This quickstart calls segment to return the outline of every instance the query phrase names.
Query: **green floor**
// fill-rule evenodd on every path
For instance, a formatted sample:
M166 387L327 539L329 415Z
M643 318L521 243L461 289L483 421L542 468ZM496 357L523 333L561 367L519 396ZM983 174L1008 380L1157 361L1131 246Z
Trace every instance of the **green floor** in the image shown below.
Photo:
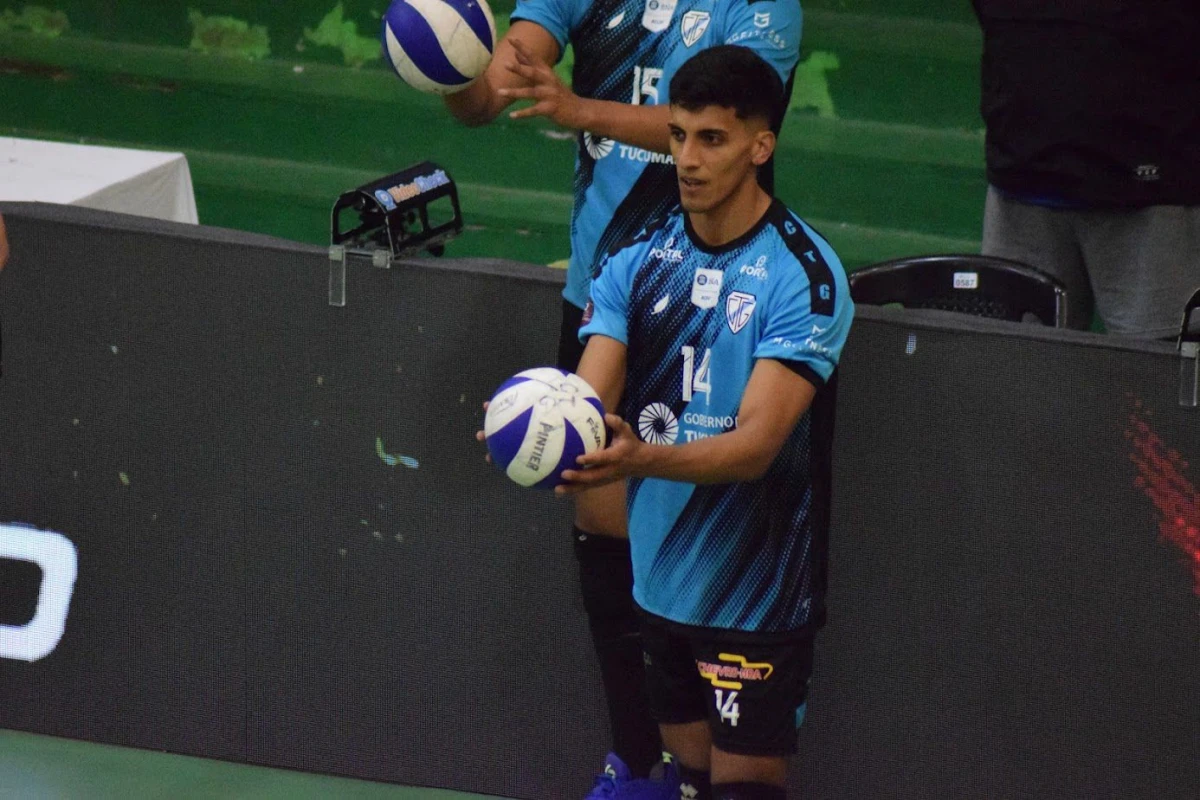
M481 799L486 796L433 789L411 788L169 754L0 730L0 798L11 800L139 800L154 798L177 800L283 800L460 800Z

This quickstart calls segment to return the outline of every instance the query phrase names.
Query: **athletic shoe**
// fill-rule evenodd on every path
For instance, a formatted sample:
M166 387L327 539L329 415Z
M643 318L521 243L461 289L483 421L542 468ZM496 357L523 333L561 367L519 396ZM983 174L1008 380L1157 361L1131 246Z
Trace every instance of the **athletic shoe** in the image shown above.
M668 759L663 764L663 779L634 778L630 770L616 754L610 752L607 757L604 771L596 777L591 791L583 800L679 800L679 780L674 766Z

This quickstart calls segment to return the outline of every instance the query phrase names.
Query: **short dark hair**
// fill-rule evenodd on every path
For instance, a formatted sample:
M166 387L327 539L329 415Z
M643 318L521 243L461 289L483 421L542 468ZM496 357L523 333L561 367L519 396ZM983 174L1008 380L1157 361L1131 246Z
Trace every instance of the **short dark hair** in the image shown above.
M693 112L712 105L733 109L738 119L765 118L773 129L782 115L784 89L782 81L774 68L748 48L734 45L722 45L702 50L682 65L673 77L669 85L670 103Z

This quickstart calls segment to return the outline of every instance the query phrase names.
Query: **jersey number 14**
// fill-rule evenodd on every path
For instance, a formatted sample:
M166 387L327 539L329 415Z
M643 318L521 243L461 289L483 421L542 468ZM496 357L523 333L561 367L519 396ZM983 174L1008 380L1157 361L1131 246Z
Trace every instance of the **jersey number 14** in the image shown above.
M704 393L707 403L710 399L711 385L710 367L711 349L706 349L697 368L695 362L695 348L690 346L682 346L681 351L683 360L682 399L686 401L691 401L695 393Z

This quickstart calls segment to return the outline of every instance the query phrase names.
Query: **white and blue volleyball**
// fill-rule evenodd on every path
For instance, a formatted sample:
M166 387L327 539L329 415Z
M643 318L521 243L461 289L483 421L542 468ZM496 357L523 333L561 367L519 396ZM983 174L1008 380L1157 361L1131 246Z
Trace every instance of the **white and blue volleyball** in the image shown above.
M515 482L524 487L551 488L562 483L561 474L564 470L578 468L576 458L605 447L607 437L602 403L592 387L576 374L553 368L537 368L521 372L502 384L491 399L486 415L484 429L491 460Z
M394 71L409 85L421 91L440 94L454 93L467 87L483 72L491 60L496 42L495 21L486 0L394 0L383 17L382 35L383 55Z

